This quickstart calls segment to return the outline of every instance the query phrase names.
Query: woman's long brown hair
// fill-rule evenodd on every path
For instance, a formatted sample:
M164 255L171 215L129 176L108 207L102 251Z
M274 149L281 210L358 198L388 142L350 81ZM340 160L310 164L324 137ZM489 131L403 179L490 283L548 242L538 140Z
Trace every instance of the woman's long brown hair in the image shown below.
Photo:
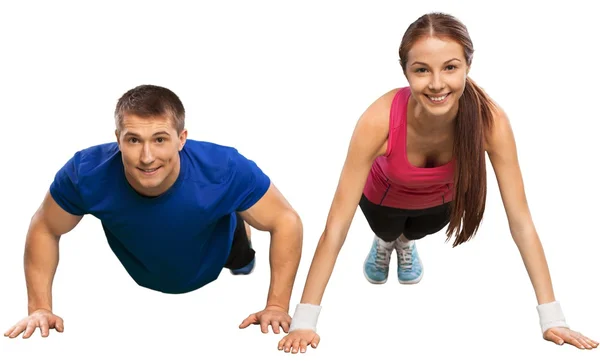
M459 100L459 108L455 122L453 150L456 165L454 173L454 193L449 224L446 234L448 240L455 234L454 247L466 242L475 235L483 218L485 207L487 191L486 163L485 158L485 140L486 130L492 126L494 103L487 95L471 78L467 77L464 93ZM473 45L465 25L453 16L441 13L431 13L422 16L409 26L403 37L399 51L401 67L405 73L408 52L416 41L423 37L430 36L452 39L462 45L467 65L471 65L474 50Z

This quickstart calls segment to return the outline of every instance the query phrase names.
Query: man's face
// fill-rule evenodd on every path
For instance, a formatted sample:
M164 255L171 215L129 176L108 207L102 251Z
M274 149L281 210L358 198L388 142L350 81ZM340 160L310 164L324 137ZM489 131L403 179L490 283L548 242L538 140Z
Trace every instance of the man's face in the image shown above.
M151 196L157 196L165 192L175 181L179 174L180 165L179 152L183 149L187 136L187 131L185 130L178 134L174 124L168 116L159 116L144 118L130 114L126 114L121 125L121 130L116 131L117 140L121 151L126 177L129 182L135 190L144 195Z

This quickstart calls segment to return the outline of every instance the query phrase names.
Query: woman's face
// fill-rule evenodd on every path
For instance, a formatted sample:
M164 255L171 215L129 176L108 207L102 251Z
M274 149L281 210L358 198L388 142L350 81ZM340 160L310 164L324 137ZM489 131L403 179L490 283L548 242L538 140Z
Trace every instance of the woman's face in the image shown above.
M458 102L464 90L469 69L465 57L463 48L460 43L447 38L429 37L418 39L408 53L405 73L411 89L412 96L422 107L426 112L434 116L442 116L450 112L458 106Z

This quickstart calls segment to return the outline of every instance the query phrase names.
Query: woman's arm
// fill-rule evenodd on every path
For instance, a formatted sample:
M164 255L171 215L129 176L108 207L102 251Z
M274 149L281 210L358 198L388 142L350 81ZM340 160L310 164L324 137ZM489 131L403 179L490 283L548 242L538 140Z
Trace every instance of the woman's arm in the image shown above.
M508 221L511 235L519 251L534 289L538 305L537 309L540 317L540 322L545 339L561 344L567 342L581 348L596 347L597 343L578 333L569 330L559 304L555 299L550 273L542 245L533 222L526 196L520 166L518 160L516 144L510 123L505 113L498 107L492 130L487 136L486 149L495 173Z
M391 92L380 98L371 105L359 119L352 135L346 158L329 212L324 231L320 237L308 275L302 298L301 303L316 305L320 304L327 284L332 273L335 262L343 244L359 203L368 174L375 159L386 152L389 124L389 111L391 102L395 92Z
M504 112L498 110L494 122L494 126L487 139L487 152L496 176L502 200L508 220L511 235L521 255L535 291L538 305L555 301L549 270L541 243L534 225L526 197L525 190L517 154L516 144L510 123Z
M391 103L397 90L392 90L379 98L362 114L355 127L350 143L345 161L329 212L324 231L319 240L309 271L300 303L297 307L292 322L290 332L296 330L315 330L321 302L324 292L334 268L335 262L343 244L355 213L369 172L374 160L386 152L389 127L389 114Z

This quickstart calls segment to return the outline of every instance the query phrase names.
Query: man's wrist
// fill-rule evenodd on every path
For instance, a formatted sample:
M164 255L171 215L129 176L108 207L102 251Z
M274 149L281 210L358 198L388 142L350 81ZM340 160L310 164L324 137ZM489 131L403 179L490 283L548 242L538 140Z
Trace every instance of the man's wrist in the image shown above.
M50 305L44 304L36 305L38 304L32 304L28 305L28 315L30 315L36 311L41 310L45 310L49 312L52 312L52 308Z
M267 302L265 309L275 309L288 313L289 311L289 305L273 302Z

